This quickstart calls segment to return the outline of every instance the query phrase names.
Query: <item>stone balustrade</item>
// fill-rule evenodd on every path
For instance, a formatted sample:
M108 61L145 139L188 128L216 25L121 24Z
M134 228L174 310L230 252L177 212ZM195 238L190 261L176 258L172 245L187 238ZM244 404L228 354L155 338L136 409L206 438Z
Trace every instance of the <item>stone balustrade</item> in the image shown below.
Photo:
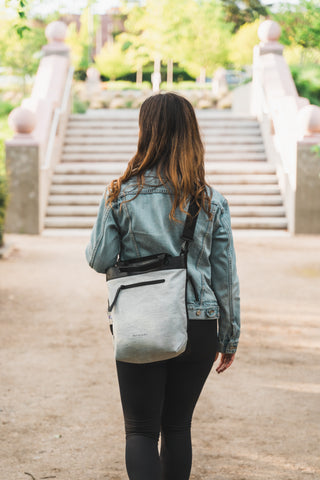
M60 156L68 114L70 109L70 91L66 99L66 84L72 73L70 65L69 48L64 42L67 28L63 22L53 22L46 27L46 35L49 43L42 48L43 55L35 79L31 96L23 101L20 107L13 110L9 117L9 122L14 132L14 137L6 143L6 163L9 181L9 203L6 216L6 231L13 233L27 233L36 234L41 233L53 169Z
M320 106L310 105L308 100L299 96L289 68L283 56L283 47L278 41L281 34L280 26L275 21L267 20L260 25L258 32L260 44L255 47L253 58L253 76L251 102L251 113L257 116L260 122L268 157L276 166L288 216L289 227L290 233L320 233L320 156L317 149L312 147L320 144Z

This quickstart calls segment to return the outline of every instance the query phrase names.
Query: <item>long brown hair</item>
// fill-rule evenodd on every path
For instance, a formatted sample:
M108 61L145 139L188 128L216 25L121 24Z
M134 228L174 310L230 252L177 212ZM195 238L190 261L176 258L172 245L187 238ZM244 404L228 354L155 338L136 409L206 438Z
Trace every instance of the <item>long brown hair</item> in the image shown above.
M178 206L184 212L187 203L191 196L195 197L196 202L207 214L211 219L211 212L210 207L211 203L210 190L205 180L204 159L204 148L201 139L198 124L194 110L190 102L181 96L171 92L163 94L156 94L146 99L141 106L139 117L139 136L137 152L129 162L126 170L120 178L113 180L109 186L109 193L108 200L110 204L117 199L120 193L121 185L133 177L137 177L138 191L137 196L141 191L145 181L145 172L154 168L161 183L168 185L173 197L170 218L176 221L175 212Z

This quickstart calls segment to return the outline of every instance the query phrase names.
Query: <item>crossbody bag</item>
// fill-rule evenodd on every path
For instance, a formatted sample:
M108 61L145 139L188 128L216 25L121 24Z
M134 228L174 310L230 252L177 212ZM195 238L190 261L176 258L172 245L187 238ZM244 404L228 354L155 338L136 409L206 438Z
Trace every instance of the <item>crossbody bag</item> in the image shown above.
M147 363L165 360L176 357L185 351L187 343L187 283L188 279L187 262L189 243L193 240L199 209L193 198L190 203L183 230L181 251L179 256L172 256L166 253L162 253L118 262L106 271L106 278L108 289L108 314L113 334L115 356L116 360L132 363Z

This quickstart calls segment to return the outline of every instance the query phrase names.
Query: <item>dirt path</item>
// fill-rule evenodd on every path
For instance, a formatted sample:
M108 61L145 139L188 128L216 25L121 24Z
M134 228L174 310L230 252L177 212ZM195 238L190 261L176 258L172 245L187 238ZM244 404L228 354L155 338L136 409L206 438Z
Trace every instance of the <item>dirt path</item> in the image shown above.
M105 279L87 267L84 256L85 238L59 239L23 236L6 237L17 246L10 258L0 262L0 323L1 327L0 352L0 422L0 480L23 480L53 478L60 480L126 480L123 458L124 436L111 341L105 321ZM193 429L194 449L192 480L320 480L320 237L247 239L239 237L236 241L242 296L243 324L241 341L236 361L230 369L220 376L212 372L195 412Z

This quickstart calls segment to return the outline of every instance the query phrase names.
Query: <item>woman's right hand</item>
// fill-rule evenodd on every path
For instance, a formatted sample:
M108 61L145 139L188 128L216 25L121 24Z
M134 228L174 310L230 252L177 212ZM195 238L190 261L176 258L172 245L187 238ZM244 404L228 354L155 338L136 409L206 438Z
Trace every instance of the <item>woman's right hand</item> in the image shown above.
M221 353L220 363L216 369L217 373L221 373L231 366L231 365L233 362L235 357L235 353L231 354L232 353ZM219 351L216 355L215 361L216 361L217 357L218 359Z

